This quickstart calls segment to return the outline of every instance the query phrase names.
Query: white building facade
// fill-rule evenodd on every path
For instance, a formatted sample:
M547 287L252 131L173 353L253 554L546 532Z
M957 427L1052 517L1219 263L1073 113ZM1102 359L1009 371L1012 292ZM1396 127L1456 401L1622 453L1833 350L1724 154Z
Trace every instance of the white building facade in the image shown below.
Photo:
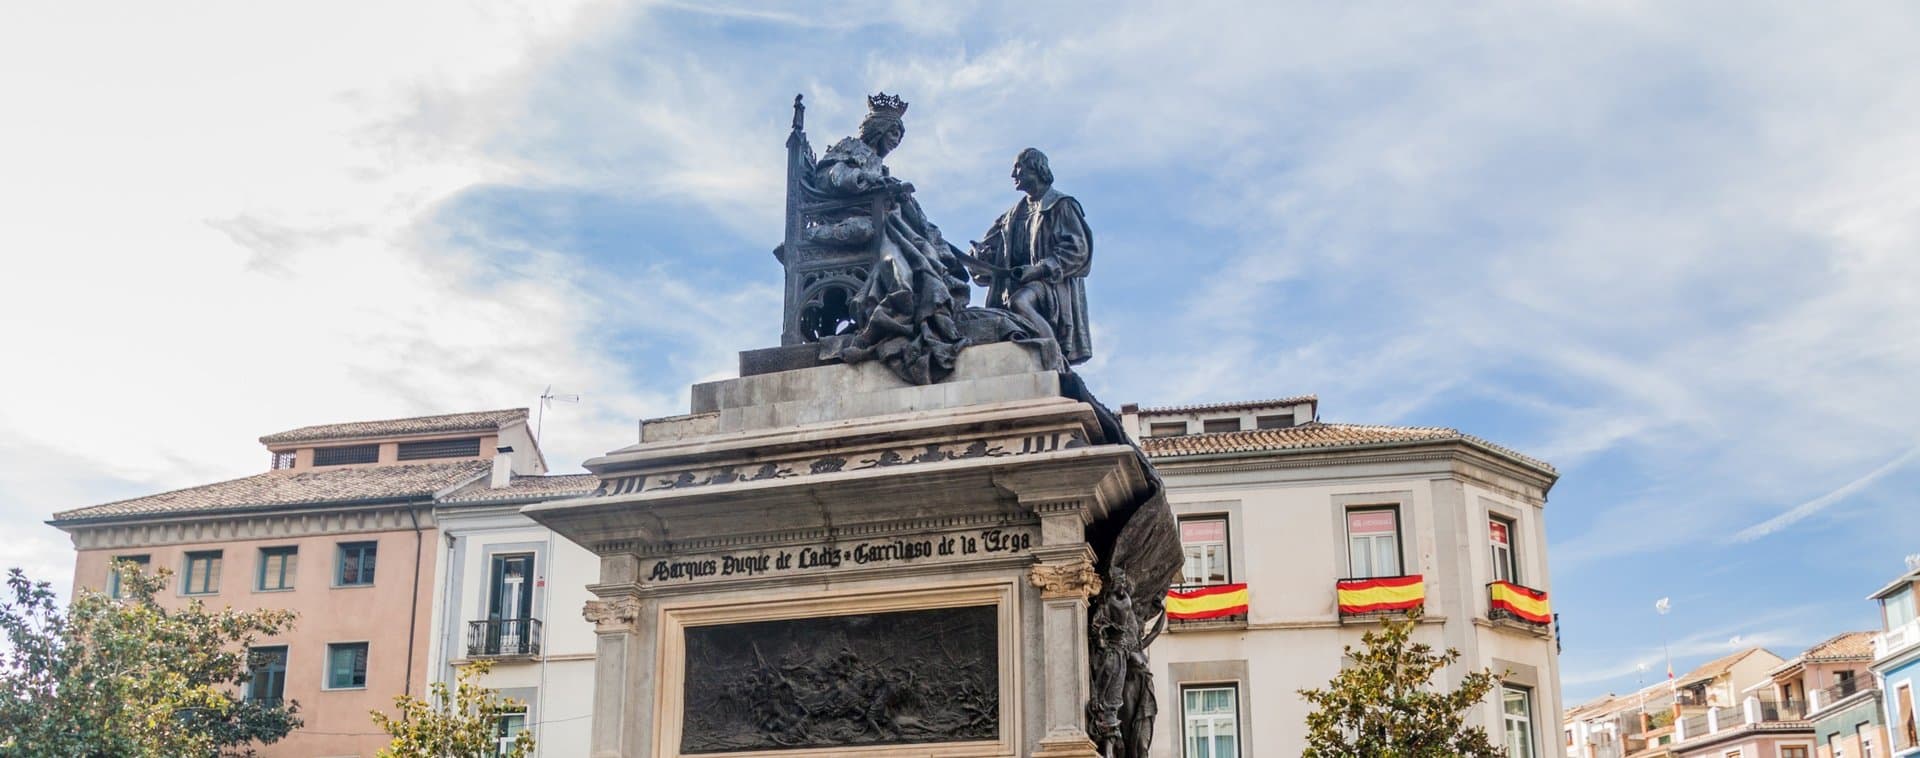
M589 755L596 637L592 625L581 619L580 610L592 596L585 587L598 572L598 559L590 551L558 537L518 512L523 505L587 493L597 483L591 475L511 476L448 495L435 504L441 537L434 572L440 580L433 603L430 669L431 680L453 686L459 668L480 660L493 661L493 669L479 682L525 704L524 712L504 718L495 728L503 742L522 730L533 730L536 756L557 758Z
M1552 620L1544 525L1545 498L1557 475L1548 464L1449 429L1319 423L1316 398L1302 397L1271 401L1163 408L1123 408L1123 422L1155 462L1180 522L1188 557L1186 587L1245 584L1248 602L1243 615L1173 624L1151 649L1160 706L1153 754L1170 758L1296 757L1303 750L1307 704L1296 691L1326 686L1342 667L1343 646L1358 645L1364 632L1378 627L1378 613L1342 609L1339 588L1394 584L1425 611L1415 640L1462 652L1461 663L1445 671L1443 685L1454 686L1465 672L1488 667L1506 679L1473 720L1518 758L1561 755L1559 664ZM1532 599L1519 615L1494 604L1496 581Z

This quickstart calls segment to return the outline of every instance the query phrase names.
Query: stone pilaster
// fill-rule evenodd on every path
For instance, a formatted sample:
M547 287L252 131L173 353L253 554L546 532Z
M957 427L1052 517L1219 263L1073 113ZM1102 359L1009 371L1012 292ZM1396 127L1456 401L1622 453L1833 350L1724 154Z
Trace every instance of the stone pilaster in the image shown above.
M596 662L591 751L592 758L627 758L646 754L634 727L642 720L633 717L638 705L633 699L639 695L642 672L646 667L644 647L640 638L641 602L630 595L588 601L582 611L584 618L596 627Z
M1042 603L1041 643L1044 651L1044 732L1033 755L1037 758L1097 758L1096 749L1085 729L1085 714L1090 676L1086 637L1088 601L1100 590L1101 580L1094 567L1092 551L1083 543L1076 546L1044 547L1034 552L1043 561L1030 568L1028 579L1040 591Z

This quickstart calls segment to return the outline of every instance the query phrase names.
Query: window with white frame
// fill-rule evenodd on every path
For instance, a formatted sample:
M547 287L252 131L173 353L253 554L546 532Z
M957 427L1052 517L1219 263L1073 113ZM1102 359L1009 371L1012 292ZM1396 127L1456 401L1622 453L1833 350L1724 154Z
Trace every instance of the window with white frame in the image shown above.
M1845 747L1838 732L1833 732L1828 735L1826 740L1831 758L1846 758L1846 754Z
M189 552L185 554L182 588L183 594L213 594L219 591L222 556L222 550Z
M1399 524L1397 508L1391 507L1350 508L1346 514L1351 578L1369 578L1398 576L1402 574Z
M528 729L526 709L523 705L519 711L503 714L497 718L495 731L496 742L494 755L509 755L519 734Z
M1861 758L1874 758L1872 734L1872 722L1859 722L1855 728L1856 735L1861 748Z
M1528 688L1511 685L1502 685L1502 712L1507 754L1512 758L1535 758L1534 734L1531 692Z
M1240 758L1240 748L1237 688L1231 685L1188 686L1182 690L1185 741L1183 758Z
M1912 587L1908 586L1890 594L1882 600L1886 624L1886 630L1892 631L1914 620L1916 612Z
M1489 520L1489 537L1491 549L1492 573L1493 580L1515 583L1519 583L1513 540L1514 524L1512 520L1493 515Z
M1223 584L1231 581L1230 560L1228 541L1228 522L1224 516L1182 518L1179 523L1184 558L1183 583L1191 585Z
M1902 750L1912 748L1920 743L1920 733L1917 733L1914 701L1911 686L1903 683L1896 690L1894 699L1896 719L1893 730L1896 748Z

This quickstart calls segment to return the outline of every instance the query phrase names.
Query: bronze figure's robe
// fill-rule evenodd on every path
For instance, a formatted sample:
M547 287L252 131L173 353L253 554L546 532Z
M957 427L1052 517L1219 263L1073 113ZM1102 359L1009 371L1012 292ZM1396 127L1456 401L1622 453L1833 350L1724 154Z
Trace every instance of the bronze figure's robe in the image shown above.
M1030 265L1042 267L1040 310L1047 315L1061 352L1069 365L1081 364L1093 356L1084 281L1090 270L1092 239L1081 205L1072 197L1050 188L1037 201L1024 197L996 221L980 244L980 258L989 263L1009 269ZM1013 293L1025 284L998 276L991 283L986 302L989 307L1009 308Z

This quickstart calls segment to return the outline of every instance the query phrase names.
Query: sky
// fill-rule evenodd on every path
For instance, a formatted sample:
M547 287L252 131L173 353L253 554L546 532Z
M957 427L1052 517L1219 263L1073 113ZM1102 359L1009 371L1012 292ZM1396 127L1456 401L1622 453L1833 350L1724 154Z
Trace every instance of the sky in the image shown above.
M898 92L911 102L904 145L888 160L951 240L976 239L1016 197L1007 172L1022 147L1046 150L1061 189L1083 202L1098 248L1089 288L1097 357L1081 371L1106 403L1165 404L1318 394L1325 421L1451 426L1552 461L1563 475L1546 506L1554 604L1563 621L1563 684L1569 704L1661 674L1669 647L1680 670L1751 644L1788 656L1836 633L1879 625L1867 596L1920 551L1920 254L1920 7L1892 4L1574 2L1470 4L837 2L398 2L35 3L0 11L0 306L8 368L0 373L0 563L67 585L73 555L51 512L265 471L259 435L308 424L535 404L544 387L583 398L545 412L543 446L558 471L632 440L636 418L685 412L688 383L732 376L736 351L778 343L783 149L793 94L805 94L816 148L853 131L872 91Z

